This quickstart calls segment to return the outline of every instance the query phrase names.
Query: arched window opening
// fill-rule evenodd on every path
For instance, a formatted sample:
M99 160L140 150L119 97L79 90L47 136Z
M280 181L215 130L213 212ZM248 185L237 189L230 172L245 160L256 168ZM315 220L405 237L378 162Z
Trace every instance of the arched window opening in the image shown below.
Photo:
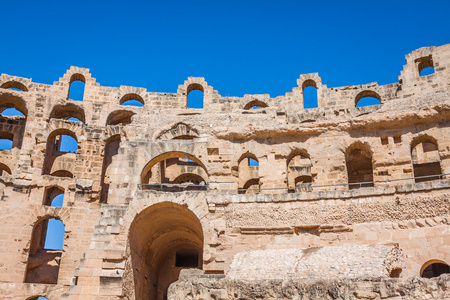
M428 262L422 266L421 275L421 277L427 278L431 278L438 277L443 274L449 274L450 272L450 266L446 263L442 261L437 260L433 260Z
M55 207L62 207L63 203L64 193L64 189L60 187L56 186L45 188L43 204L44 205Z
M311 192L312 190L312 177L310 176L304 175L296 178L295 179L295 192Z
M69 103L65 105L55 105L52 110L49 118L59 119L73 121L81 122L84 126L85 122L85 114L83 108L78 106L73 103Z
M0 110L4 116L22 116L26 117L28 112L25 101L20 97L15 96L7 94L5 94L0 96Z
M14 136L12 133L8 132L0 132L0 150L4 150L8 151L12 150L13 146L13 140Z
M119 101L121 105L126 106L131 106L142 107L145 103L144 99L139 95L132 93L131 93L123 96Z
M435 73L435 71L433 67L426 67L428 68L424 68L420 73L420 76L427 76Z
M10 176L12 173L10 168L6 165L2 163L0 163L0 176Z
M1 139L0 137L0 150L5 150L10 151L12 148L13 141L9 139Z
M59 149L57 149L61 152L72 153L76 153L78 149L78 143L76 139L68 135L61 135L59 141Z
M71 131L64 129L60 129L50 134L48 139L43 170L43 175L51 175L61 177L73 177L73 172L75 168L76 153L78 148L78 143L76 139L76 135Z
M260 190L259 167L259 162L255 155L251 153L244 153L238 161L238 193L242 194L249 193L258 193Z
M368 146L360 142L356 142L350 146L347 150L345 155L349 189L357 189L363 187L374 187L373 178L372 153Z
M260 183L259 178L252 178L243 184L242 187L238 191L239 194L250 194L259 193L260 191Z
M184 187L182 188L187 188L190 190L205 190L206 186L206 182L204 180L200 175L190 173L180 174L177 178L176 177L173 181L174 184L179 184L185 186L190 186L188 187Z
M250 158L248 160L249 166L254 167L258 167L259 165L258 161L256 159Z
M128 100L121 104L124 106L129 106L142 107L143 105L142 103L137 100Z
M73 178L73 173L69 171L65 170L59 170L52 172L50 175L57 177L64 177Z
M128 239L131 251L131 273L127 269L126 274L132 273L130 280L134 279L135 299L145 299L156 300L164 299L170 284L178 279L180 271L187 268L197 268L202 269L204 240L202 226L197 216L186 207L175 203L163 202L151 206L139 213L135 218L130 227Z
M69 92L68 98L72 100L79 101L83 101L84 97L85 85L85 81L86 81L84 76L80 74L73 74L70 81Z
M357 107L362 107L374 105L378 105L381 104L380 100L374 97L363 97L365 98L361 98L358 102Z
M419 74L419 76L425 76L433 74L435 72L434 67L434 63L431 55L428 55L430 56L420 58L415 60L416 66L417 66L417 70Z
M132 120L132 116L136 113L130 111L122 110L118 111L111 112L107 119L106 124L107 125L124 125L131 124Z
M302 85L303 103L305 109L312 108L317 108L318 106L317 83L314 80L310 79L304 81Z
M254 100L248 103L244 106L244 110L257 109L261 108L265 108L269 106L265 103L261 101L257 100Z
M287 161L287 178L288 192L307 192L312 191L312 184L313 180L311 171L312 165L310 158L307 152L303 150L295 150L288 156Z
M378 93L377 93L373 91L367 90L358 94L355 99L355 106L357 107L361 107L381 104L381 98Z
M424 136L417 139L413 141L411 155L415 180L415 182L420 182L440 179L442 174L441 170L440 161L440 157L437 144L433 138Z
M118 154L118 152L120 145L120 135L115 135L109 139L106 143L104 153L101 180L101 190L100 203L107 203L108 196L110 183L110 173L111 169L110 169L112 161L114 156Z
M206 190L208 175L205 167L201 161L195 157L189 154L181 152L168 152L155 158L147 164L142 173L141 179L143 184L141 188L174 192L186 190Z
M52 218L39 221L34 227L31 239L25 281L27 283L57 284L59 268L63 245L65 231L64 224L59 220Z
M198 84L192 84L188 86L187 91L187 108L195 108L199 109L203 108L204 103L204 90L202 85Z
M10 81L3 83L1 86L1 88L9 89L17 91L23 91L27 92L28 91L27 87L23 84L19 82L15 81Z
M14 108L6 108L8 109L4 109L1 113L3 116L12 117L16 116L21 117L25 117L23 113Z
M27 298L27 300L49 300L48 298L41 296L34 296L30 298Z
M171 129L163 131L163 132L158 135L157 139L162 140L169 140L173 139L186 140L191 140L199 137L198 131L192 128L188 125L183 123L176 123Z
M317 88L316 88L312 86L308 86L310 87L306 87L303 92L304 107L305 109L312 108L316 108L318 107L317 92Z

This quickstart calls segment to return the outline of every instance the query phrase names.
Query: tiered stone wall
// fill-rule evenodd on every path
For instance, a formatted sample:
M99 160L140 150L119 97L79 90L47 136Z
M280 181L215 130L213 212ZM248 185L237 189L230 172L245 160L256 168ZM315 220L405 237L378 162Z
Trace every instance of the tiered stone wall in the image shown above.
M72 67L53 85L36 83L29 79L4 74L0 75L0 109L16 107L25 117L0 117L0 133L13 137L13 149L0 151L0 186L3 232L0 236L0 291L5 299L30 299L40 295L52 299L141 299L134 288L138 277L140 286L157 285L156 272L133 268L132 248L129 238L136 222L154 217L150 212L156 203L178 211L190 211L194 217L191 222L201 226L203 251L199 256L199 265L209 274L227 274L234 256L244 251L271 250L296 251L300 249L325 246L398 244L405 257L399 279L421 275L422 268L431 261L450 263L450 138L450 45L420 48L408 55L398 83L380 86L375 83L355 86L328 88L316 73L301 75L292 91L275 98L265 95L246 95L242 97L223 97L202 78L189 77L174 93L148 92L144 87L102 87L86 68ZM49 218L59 219L65 224L65 238L60 260L50 262L60 267L56 284L25 282L32 234L38 223ZM179 173L194 173L204 178L207 188L188 192L164 192L145 189L145 184L159 178L149 173L164 160L183 158L196 165L195 170L177 164L169 169L166 178L171 183ZM355 146L371 156L373 184L352 190L348 185L348 149ZM433 155L440 167L439 177L416 183L412 155L413 147L420 142L429 142L437 147ZM307 189L297 189L289 178L289 162L297 154L310 164L303 174L310 177ZM67 154L55 152L51 139L60 134L70 135L78 141L78 151ZM56 186L65 192L63 208L44 205L45 191ZM318 108L303 109L303 89L312 85L318 89ZM204 92L204 109L186 108L188 93L197 89ZM86 83L83 101L68 100L70 85L75 79ZM356 108L357 101L366 95L379 98L381 105ZM238 191L250 179L257 179L257 192L243 194ZM143 103L142 107L122 106L123 102L132 98ZM434 66L434 74L420 77L420 68ZM239 162L257 159L258 167L244 168ZM140 241L135 245L145 245L145 254L152 255L150 241ZM119 149L105 150L111 141L120 140ZM347 291L357 288L359 283L349 283ZM69 117L79 118L84 123L68 121ZM264 108L250 109L254 105Z

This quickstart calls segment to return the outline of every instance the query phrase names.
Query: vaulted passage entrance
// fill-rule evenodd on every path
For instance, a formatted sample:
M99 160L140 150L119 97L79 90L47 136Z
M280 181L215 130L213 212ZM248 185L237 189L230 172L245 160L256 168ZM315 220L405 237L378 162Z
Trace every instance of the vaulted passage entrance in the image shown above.
M170 284L178 279L180 270L186 268L202 268L203 234L201 223L194 213L184 206L168 202L163 202L151 206L137 215L130 228L129 235L129 240L135 288L135 300L160 300L167 299L167 290Z

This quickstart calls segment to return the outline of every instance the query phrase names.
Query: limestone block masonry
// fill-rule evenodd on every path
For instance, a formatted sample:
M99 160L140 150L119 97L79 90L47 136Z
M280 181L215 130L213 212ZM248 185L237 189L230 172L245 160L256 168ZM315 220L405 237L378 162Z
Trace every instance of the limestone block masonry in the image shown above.
M13 146L0 151L0 225L0 299L30 299L45 297L51 300L86 299L152 299L450 299L450 259L450 44L421 48L408 54L398 82L386 85L370 84L328 88L317 73L300 75L294 88L283 96L249 95L242 97L223 97L202 78L190 77L174 93L150 92L143 87L102 87L86 68L72 67L53 85L36 83L29 79L4 74L0 75L0 138ZM64 226L63 248L47 246L47 232L58 223ZM303 91L309 87L317 88L317 108L304 109ZM203 109L187 108L189 93L195 90L203 92ZM85 84L82 102L69 99L71 86L76 80ZM69 152L61 146L69 136L78 144L75 152ZM377 105L359 106L367 96L379 100ZM3 110L15 108L17 116L6 116ZM129 100L136 100L142 106L128 106ZM54 200L62 195L64 204L58 206ZM426 68L434 70L430 75L423 75Z

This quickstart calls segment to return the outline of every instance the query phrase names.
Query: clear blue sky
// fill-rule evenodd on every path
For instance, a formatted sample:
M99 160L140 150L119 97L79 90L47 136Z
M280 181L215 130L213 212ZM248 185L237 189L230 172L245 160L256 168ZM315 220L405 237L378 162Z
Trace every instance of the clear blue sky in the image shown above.
M145 87L150 91L165 92L176 92L177 87L189 76L202 76L223 96L242 96L247 93L268 93L272 96L282 95L291 90L301 73L318 72L328 87L375 82L382 84L396 82L404 63L404 55L420 47L450 43L450 1L253 1L193 1L9 1L2 3L2 46L0 50L0 72L25 77L32 77L34 81L50 84L64 74L71 65L90 68L93 75L104 86L127 85Z
M155 92L176 92L178 86L189 76L202 76L223 96L238 96L269 93L273 97L289 92L296 84L296 80L301 73L319 72L323 83L331 87L377 82L383 84L397 82L407 53L424 46L439 46L450 42L450 1L264 1L238 1L193 0L185 1L5 1L1 7L2 41L0 49L0 72L30 78L37 82L51 84L64 74L71 65L89 68L99 83L105 86L128 85L142 87Z

